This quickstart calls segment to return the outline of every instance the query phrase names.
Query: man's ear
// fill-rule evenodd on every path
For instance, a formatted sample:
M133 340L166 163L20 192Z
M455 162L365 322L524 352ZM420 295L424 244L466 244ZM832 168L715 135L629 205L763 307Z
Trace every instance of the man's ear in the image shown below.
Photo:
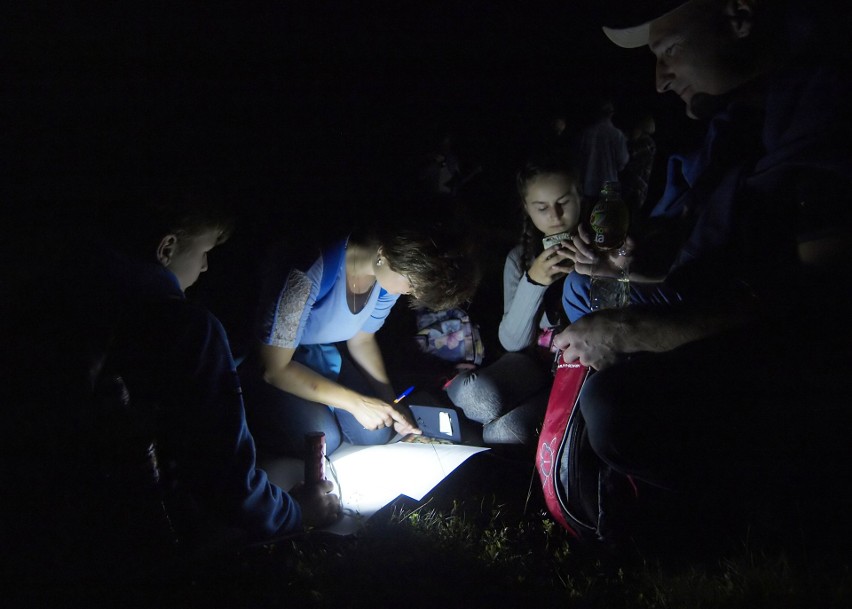
M745 38L749 36L752 30L754 19L755 6L758 0L727 0L725 9L725 13L729 20L734 34L737 38Z
M162 238L157 247L156 254L157 259L164 267L168 267L172 261L176 252L178 240L176 235L172 234L168 234Z

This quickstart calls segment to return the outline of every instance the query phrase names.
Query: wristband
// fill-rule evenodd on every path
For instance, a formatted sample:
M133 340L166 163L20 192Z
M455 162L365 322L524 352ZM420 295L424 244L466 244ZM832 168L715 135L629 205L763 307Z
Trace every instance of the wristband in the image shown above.
M530 283L534 285L542 287L546 287L545 285L537 282L530 277L528 271L525 274L526 280Z

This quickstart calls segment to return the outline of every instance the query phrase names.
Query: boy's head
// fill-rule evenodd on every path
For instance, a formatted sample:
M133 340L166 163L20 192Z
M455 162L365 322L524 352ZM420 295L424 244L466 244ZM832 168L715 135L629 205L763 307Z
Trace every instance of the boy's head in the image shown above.
M207 253L215 247L228 239L232 230L232 221L218 202L205 194L185 192L178 196L165 197L150 206L153 234L158 236L154 251L157 261L175 274L183 291L190 287L207 268Z
M207 189L175 184L173 189L147 193L145 202L139 202L113 210L111 235L119 248L134 257L158 262L175 274L182 290L189 288L207 268L207 253L216 246L226 241L232 230L232 219L217 195Z
M221 228L214 227L203 228L200 233L185 233L180 237L174 233L169 233L162 238L156 249L156 256L158 261L175 275L182 290L185 290L196 282L201 273L205 272L208 267L207 255L210 250L224 241L227 237Z

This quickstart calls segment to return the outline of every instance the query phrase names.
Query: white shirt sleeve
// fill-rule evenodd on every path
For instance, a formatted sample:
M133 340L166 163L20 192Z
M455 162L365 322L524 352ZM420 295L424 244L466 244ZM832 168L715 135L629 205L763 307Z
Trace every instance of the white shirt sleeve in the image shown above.
M522 246L518 245L508 253L504 268L504 313L500 323L498 334L501 345L508 351L519 351L535 343L541 317L541 307L547 286L533 284L526 277L526 271L522 258Z

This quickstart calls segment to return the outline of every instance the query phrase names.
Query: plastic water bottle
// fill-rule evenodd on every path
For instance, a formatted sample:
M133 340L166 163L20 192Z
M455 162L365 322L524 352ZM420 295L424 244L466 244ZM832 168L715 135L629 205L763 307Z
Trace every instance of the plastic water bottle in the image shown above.
M593 207L590 216L590 224L594 240L593 245L603 256L623 246L629 226L629 214L627 206L620 196L619 186L618 182L604 182L599 199ZM630 299L629 278L629 270L625 259L625 264L618 272L618 277L600 274L593 268L590 280L590 307L592 311L604 309L627 307Z

